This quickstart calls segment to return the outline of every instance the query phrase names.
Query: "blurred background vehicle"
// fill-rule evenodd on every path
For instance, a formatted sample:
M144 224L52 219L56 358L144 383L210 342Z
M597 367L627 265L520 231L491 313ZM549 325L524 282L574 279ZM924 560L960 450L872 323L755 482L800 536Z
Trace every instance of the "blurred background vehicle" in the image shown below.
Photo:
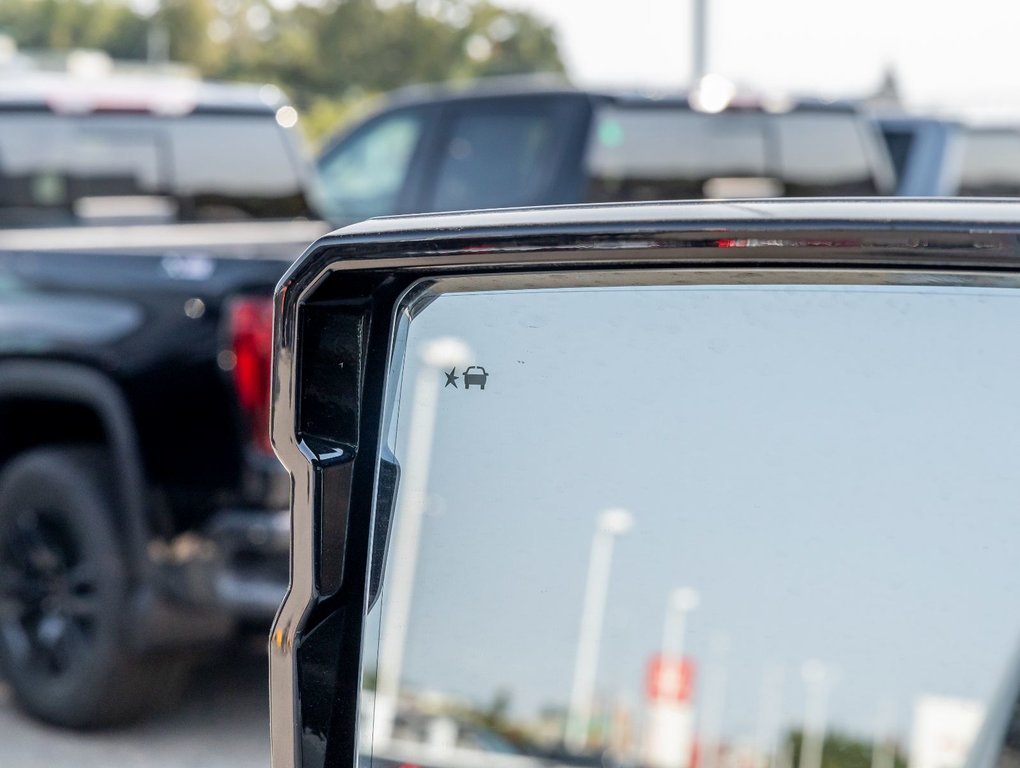
M5 0L0 3L0 361L71 364L95 373L123 409L82 397L79 376L28 377L5 366L0 374L0 475L19 459L46 465L29 490L69 488L64 502L103 522L88 528L89 549L77 550L72 535L85 535L62 511L19 520L0 593L22 592L0 602L8 628L0 644L39 657L0 683L0 765L250 765L258 722L262 666L245 662L239 687L231 670L207 671L181 711L101 737L59 732L25 721L12 703L67 726L126 721L179 692L196 657L225 648L232 655L239 636L262 633L286 580L286 491L264 439L269 290L288 262L324 229L320 214L338 224L381 213L588 200L801 194L1016 195L1020 189L1020 98L1010 82L1019 56L1011 37L1020 11L992 0L935 8L914 1L837 4L639 0L617 5L551 0ZM871 759L830 738L822 768L914 768L959 768L974 727L972 702L939 710L921 743L957 745L929 763L910 740L909 713L889 716L887 749ZM563 750L561 716L551 712L527 755L556 763L596 764L602 757ZM703 758L715 768L786 768L797 763L795 747L766 766L738 750ZM80 697L54 695L71 659L91 659L75 680ZM106 563L99 580L81 580L83 558ZM236 686L243 711L221 717ZM304 143L319 148L317 168L305 159ZM124 674L114 697L108 684L115 669ZM810 94L815 100L776 98L775 94Z
M1001 125L970 125L952 120L904 115L879 117L878 122L896 174L896 194L906 196L1017 197L1020 193L1020 127Z
M0 77L0 227L45 227L104 224L157 223L313 218L308 164L292 130L298 115L275 86L251 86L208 83L192 77L147 73L113 74L90 78L70 72L29 72Z
M962 196L995 197L1015 197L1020 195L1020 128L1011 126L973 126L967 129L964 139L959 183L955 194Z
M713 78L692 94L672 97L579 90L543 79L536 81L497 81L466 88L413 88L392 95L385 107L326 146L317 162L327 218L341 225L377 215L547 204L698 198L852 196L891 194L895 191L894 173L875 125L849 103L802 100L764 102L737 95L725 80Z
M616 768L621 764L605 749L594 749L584 752L573 752L557 747L537 743L524 732L518 733L516 742L509 739L475 710L469 701L442 701L442 697L425 695L418 701L407 699L396 713L392 737L384 744L371 744L372 725L371 715L373 703L371 693L362 691L362 701L364 734L363 759L374 768L396 768L401 765L416 768L576 768Z
M87 79L66 72L0 79L0 665L18 703L35 717L64 726L89 727L122 723L175 698L197 653L234 639L249 624L263 634L285 590L288 576L288 484L268 442L272 288L294 256L326 226L313 218L308 168L291 129L297 116L275 87L226 85L152 74Z
M491 729L478 722L472 722L463 715L444 713L433 714L411 711L398 712L392 738L384 747L370 751L372 763L415 765L420 767L435 766L466 768L481 768L488 765L494 768L539 768L541 763Z

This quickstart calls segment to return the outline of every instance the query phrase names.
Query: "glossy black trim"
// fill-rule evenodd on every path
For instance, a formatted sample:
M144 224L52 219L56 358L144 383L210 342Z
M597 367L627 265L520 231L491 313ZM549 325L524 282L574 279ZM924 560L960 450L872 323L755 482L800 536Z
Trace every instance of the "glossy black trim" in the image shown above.
M354 768L357 758L357 717L363 614L382 574L369 574L373 499L393 478L377 476L383 441L388 372L400 352L394 339L402 300L413 285L447 277L482 281L514 280L516 286L540 283L551 275L562 284L585 285L608 280L616 284L650 279L649 272L690 275L690 281L710 282L724 273L729 281L766 276L774 281L822 279L842 271L842 280L877 279L894 272L896 281L957 281L962 270L984 281L1000 273L1020 273L1020 202L792 201L586 206L402 217L366 222L322 238L287 272L276 291L272 442L292 478L291 588L275 622L270 648L273 766L277 768ZM361 384L338 392L330 378L314 377L304 368L301 318L310 307L359 307L368 332L361 337ZM304 434L300 414L305 397L354 399L361 405L357 434L340 446L321 434ZM323 530L344 530L343 552L342 579L336 592L325 594L318 585ZM350 467L350 482L345 492L333 492L315 479L339 461Z

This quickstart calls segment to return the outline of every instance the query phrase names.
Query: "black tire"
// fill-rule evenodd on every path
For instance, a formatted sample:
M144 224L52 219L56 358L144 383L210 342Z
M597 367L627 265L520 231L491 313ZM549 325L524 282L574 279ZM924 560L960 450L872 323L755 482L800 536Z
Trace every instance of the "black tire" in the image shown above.
M70 728L97 728L125 723L164 706L178 694L186 680L187 667L183 660L143 657L131 651L128 641L128 591L123 553L114 528L115 506L110 488L111 466L102 450L91 447L54 447L32 450L12 459L0 475L0 669L12 688L18 705L27 713L46 722Z

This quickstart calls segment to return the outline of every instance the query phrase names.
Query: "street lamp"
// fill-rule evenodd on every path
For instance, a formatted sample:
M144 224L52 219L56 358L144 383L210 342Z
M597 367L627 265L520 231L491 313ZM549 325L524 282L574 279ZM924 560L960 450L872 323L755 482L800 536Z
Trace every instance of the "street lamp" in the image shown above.
M633 525L633 517L629 511L619 508L611 508L600 513L592 542L581 620L574 676L564 738L565 745L570 751L579 752L586 746L591 715L602 625L607 594L614 538L627 533Z
M691 81L696 87L707 72L708 4L708 0L693 0L692 8L691 71Z
M373 741L384 746L391 738L396 713L402 665L409 619L422 517L425 504L441 372L447 368L466 365L470 361L471 351L462 340L452 337L442 337L428 342L420 350L420 366L411 395L413 401L410 418L405 467L400 482L390 569L387 573L386 600L380 652L378 657Z
M894 768L896 755L895 744L892 736L895 724L895 713L894 704L890 699L885 699L879 704L872 755L871 768Z
M664 655L674 655L681 658L684 651L684 640L687 614L697 608L700 602L699 592L690 587L680 587L674 589L670 594L667 604L665 613L663 635L661 650Z
M716 631L709 642L709 660L705 670L701 708L699 741L702 756L699 764L704 768L719 768L721 763L720 738L726 702L728 675L727 659L730 643L728 633Z
M801 673L806 689L804 726L803 727L799 768L821 768L823 754L827 712L827 701L831 685L836 679L821 661L813 659L802 664Z

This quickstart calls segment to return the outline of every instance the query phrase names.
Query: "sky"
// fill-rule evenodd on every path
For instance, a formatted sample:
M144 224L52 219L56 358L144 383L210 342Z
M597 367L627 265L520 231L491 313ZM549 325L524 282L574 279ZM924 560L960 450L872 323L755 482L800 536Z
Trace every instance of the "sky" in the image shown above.
M483 707L501 690L510 694L515 716L532 717L545 706L564 706L570 689L590 545L598 511L620 505L632 511L635 527L615 544L597 680L599 692L639 709L645 665L660 646L665 604L672 588L697 588L702 602L688 619L685 648L696 664L698 698L722 687L722 730L729 738L752 739L766 720L773 730L798 724L805 707L802 665L815 658L830 672L830 721L846 732L870 735L880 711L891 711L898 734L906 734L916 698L925 693L986 700L1001 679L1020 634L1020 618L1012 608L1020 583L1015 563L1018 536L1016 458L1020 453L1020 354L1012 330L1020 320L1020 298L1008 291L975 288L965 298L940 288L766 288L745 287L442 295L412 322L395 449L407 480L415 460L407 448L417 348L431 339L459 335L489 374L486 391L441 384L403 674L409 686L464 695ZM757 702L771 697L780 704L765 715ZM769 677L783 682L765 696Z
M859 96L875 90L890 67L899 79L905 101L911 108L984 120L1020 119L1020 47L1015 42L1020 23L1020 4L993 0L946 1L936 0L709 0L709 68L750 87L823 96ZM628 0L622 3L597 0L507 0L507 5L530 10L555 26L570 75L581 84L683 87L690 74L690 0Z

